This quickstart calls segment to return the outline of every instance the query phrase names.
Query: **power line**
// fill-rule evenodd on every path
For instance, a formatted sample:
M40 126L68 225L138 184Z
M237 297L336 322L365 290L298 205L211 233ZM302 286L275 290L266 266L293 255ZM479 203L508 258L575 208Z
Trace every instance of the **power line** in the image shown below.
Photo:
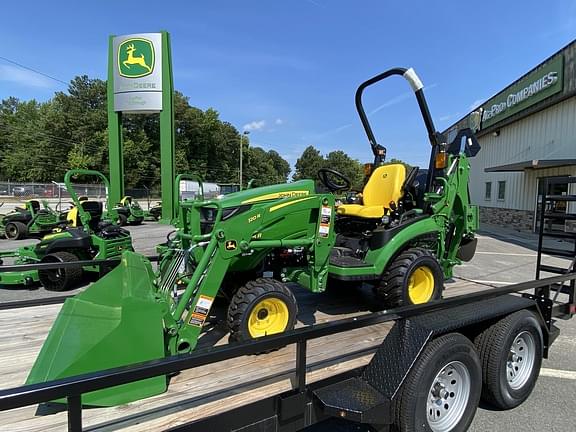
M0 60L1 59L7 62L15 65L19 67L30 71L50 79L60 83L68 87L69 83L37 70L19 63L17 62L2 56L0 56Z

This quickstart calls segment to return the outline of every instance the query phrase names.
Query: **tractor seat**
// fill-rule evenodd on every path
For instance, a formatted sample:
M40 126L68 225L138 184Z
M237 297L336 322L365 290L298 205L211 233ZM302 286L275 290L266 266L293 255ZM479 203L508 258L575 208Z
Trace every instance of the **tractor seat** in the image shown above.
M337 207L337 211L338 215L366 218L380 218L384 216L385 212L385 208L389 208L391 202L398 203L403 195L403 186L406 179L406 167L402 164L390 164L378 167L371 175L363 190L363 204L344 204Z
M41 209L41 207L39 201L35 200L30 200L29 202L32 209L35 213L38 213Z

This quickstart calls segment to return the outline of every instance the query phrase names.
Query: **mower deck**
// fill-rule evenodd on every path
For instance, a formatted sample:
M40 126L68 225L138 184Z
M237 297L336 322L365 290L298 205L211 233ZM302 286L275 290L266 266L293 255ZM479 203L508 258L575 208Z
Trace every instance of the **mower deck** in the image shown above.
M121 430L125 431L162 430L250 403L292 389L295 348L291 346L265 355L241 357L183 372L172 378L167 393L119 407L87 409L83 412L83 426L95 430ZM61 306L57 304L16 309L0 310L0 360L3 365L3 388L17 387L23 383ZM391 326L387 323L310 341L308 348L308 382L314 382L367 364ZM296 288L300 309L298 326L316 324L369 313L369 298L365 303L357 297L345 302L341 296L324 296L320 302L318 296L303 289ZM44 408L37 410L36 405L0 413L0 431L33 431L44 432L59 431L66 428L67 418L65 411L54 414ZM219 326L210 326L200 339L198 348L225 344L229 337ZM483 286L453 284L446 292L447 297L487 289ZM253 383L267 377L265 385ZM366 297L371 296L369 289L365 289Z

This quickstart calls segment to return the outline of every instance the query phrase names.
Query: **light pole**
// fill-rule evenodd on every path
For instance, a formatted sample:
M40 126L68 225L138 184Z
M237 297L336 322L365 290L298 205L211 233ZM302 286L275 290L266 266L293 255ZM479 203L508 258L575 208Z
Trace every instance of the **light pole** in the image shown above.
M242 190L243 170L243 137L249 135L250 131L244 131L240 136L240 148L239 169L239 189Z

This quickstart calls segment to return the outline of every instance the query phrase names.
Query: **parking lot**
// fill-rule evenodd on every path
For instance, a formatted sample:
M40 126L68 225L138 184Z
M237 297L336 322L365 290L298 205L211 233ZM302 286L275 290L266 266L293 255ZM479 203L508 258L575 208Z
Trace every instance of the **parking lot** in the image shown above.
M541 376L533 394L525 404L513 410L504 412L496 412L487 407L481 407L470 430L476 432L517 430L532 431L550 430L555 431L574 431L572 415L576 410L576 320L557 323L562 331L551 351L550 358L544 361ZM446 290L463 285L486 286L503 286L534 279L535 274L536 250L535 236L492 227L485 227L479 235L478 251L472 261L456 268L455 278L446 284ZM128 228L132 233L136 250L146 255L155 255L155 245L163 241L172 227L146 222L144 225ZM5 288L0 290L0 302L22 300L61 294L48 292L38 287L31 288ZM318 426L313 430L369 430L364 428L343 423ZM33 243L37 240L25 240L16 242L0 239L0 250L5 250ZM547 257L547 263L555 263L554 259ZM555 261L559 266L568 262Z

